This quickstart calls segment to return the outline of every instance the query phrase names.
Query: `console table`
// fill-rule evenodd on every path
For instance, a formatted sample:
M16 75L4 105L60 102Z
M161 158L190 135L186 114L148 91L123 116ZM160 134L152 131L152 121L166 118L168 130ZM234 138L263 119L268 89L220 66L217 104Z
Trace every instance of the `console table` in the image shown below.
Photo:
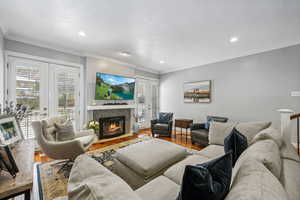
M175 139L176 137L176 130L177 126L179 128L181 128L181 136L183 132L182 131L183 128L187 129L186 130L185 137L186 135L186 141L187 143L188 130L190 127L190 126L193 122L193 120L189 119L175 119Z
M14 179L10 174L5 172L1 172L0 177L0 199L4 199L4 200L8 199L24 194L26 200L30 200L30 193L32 188L33 182L33 175L34 153L34 140L24 140L19 143L12 149L12 153L19 170L19 171Z

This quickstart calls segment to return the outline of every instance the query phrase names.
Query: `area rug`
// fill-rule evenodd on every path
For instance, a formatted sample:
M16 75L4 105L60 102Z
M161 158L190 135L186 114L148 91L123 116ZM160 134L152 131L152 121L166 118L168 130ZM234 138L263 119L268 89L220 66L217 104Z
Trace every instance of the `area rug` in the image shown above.
M39 195L40 200L52 200L58 197L67 196L67 184L68 180L67 176L63 173L57 173L61 166L58 161L52 161L44 163L37 165L37 180L39 191ZM87 154L93 157L98 158L102 155L108 152L109 155L116 150L139 142L151 139L152 138L148 136L138 138L115 144L102 148L87 152Z

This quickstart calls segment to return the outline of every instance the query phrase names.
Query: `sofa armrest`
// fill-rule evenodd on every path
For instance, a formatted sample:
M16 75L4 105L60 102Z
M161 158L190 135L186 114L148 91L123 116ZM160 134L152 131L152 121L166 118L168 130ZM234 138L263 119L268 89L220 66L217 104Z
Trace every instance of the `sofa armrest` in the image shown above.
M171 121L168 121L168 125L169 129L173 130L172 129L173 125L173 120L169 120Z
M190 125L190 129L193 130L201 129L205 129L205 123L194 123Z
M47 152L46 155L54 159L74 159L79 155L85 153L85 149L82 143L78 140L74 139L74 140L65 141L57 142L58 141L52 142L53 141L47 142L47 144L42 147L48 149L41 149L46 152Z
M154 124L158 123L158 119L154 119L152 120L151 121L151 126L156 125Z
M96 132L92 129L88 129L84 130L81 130L75 133L75 136L76 138L85 136L94 135L95 133Z

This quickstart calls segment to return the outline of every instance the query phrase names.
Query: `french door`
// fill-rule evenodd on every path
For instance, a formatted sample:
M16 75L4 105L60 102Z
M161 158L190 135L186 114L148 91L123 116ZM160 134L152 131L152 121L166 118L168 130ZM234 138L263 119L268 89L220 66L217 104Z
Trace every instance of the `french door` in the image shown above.
M8 60L9 67L8 68L8 99L18 104L29 106L33 113L21 124L25 138L32 138L33 134L30 123L31 120L41 119L61 114L67 115L72 120L78 129L80 118L79 108L80 100L79 95L80 77L80 69L71 67L63 66L21 58L13 57L9 57Z
M159 94L158 85L159 85L158 81L151 80L139 78L137 80L137 101L136 99L137 108L136 113L137 111L138 121L139 123L141 128L149 128L151 125L151 120L156 118L158 113L159 108L158 103L158 92Z

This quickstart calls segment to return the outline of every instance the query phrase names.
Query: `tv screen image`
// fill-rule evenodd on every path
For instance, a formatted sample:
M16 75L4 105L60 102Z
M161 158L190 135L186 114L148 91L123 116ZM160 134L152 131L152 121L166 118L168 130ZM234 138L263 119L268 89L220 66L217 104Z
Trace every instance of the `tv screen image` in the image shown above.
M122 76L115 75L102 73L96 73L96 86L95 99L98 100L133 100L134 98L135 82L135 78L126 77Z

